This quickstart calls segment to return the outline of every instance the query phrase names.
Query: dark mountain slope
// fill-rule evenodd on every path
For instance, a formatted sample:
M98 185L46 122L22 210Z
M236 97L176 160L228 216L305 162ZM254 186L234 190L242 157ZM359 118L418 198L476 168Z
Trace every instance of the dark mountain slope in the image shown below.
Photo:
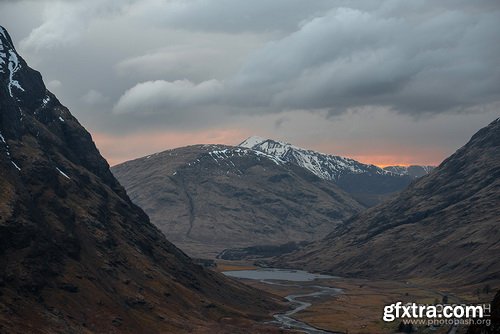
M251 327L256 325L250 319L266 315L276 304L266 296L259 296L254 290L202 269L176 248L152 225L144 212L130 201L124 190L111 174L107 163L100 155L88 133L45 87L40 74L32 69L18 56L6 31L0 27L0 333L131 333L238 332L230 323Z
M277 245L289 242L318 239L330 232L337 223L360 211L363 207L331 182L321 179L304 169L258 151L243 148L218 145L197 145L167 151L124 163L112 168L113 172L126 188L133 201L141 206L150 215L152 222L160 228L170 240L187 252L198 257L214 256L219 252L227 248L261 245Z
M500 250L500 118L473 135L469 142L428 175L414 182L395 199L365 212L341 225L325 239L279 261L299 267L332 272L341 275L381 277L399 277L422 276L443 278L449 280L476 282L491 280L500 281L500 264L498 257Z

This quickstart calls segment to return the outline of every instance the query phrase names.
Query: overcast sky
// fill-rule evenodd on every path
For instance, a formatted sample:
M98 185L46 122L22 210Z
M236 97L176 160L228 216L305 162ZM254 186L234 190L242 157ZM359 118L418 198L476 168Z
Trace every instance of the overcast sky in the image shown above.
M41 72L48 87L90 131L102 153L111 164L170 148L199 143L237 144L252 134L279 139L322 152L347 156L373 164L437 164L461 146L479 129L500 115L500 2L496 0L414 0L314 0L160 0L10 1L0 0L0 22L10 33L19 51L32 67Z

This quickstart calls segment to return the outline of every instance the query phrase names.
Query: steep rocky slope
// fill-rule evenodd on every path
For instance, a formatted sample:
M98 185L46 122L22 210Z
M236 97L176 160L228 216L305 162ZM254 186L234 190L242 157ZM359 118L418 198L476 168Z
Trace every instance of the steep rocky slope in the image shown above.
M112 175L106 162L100 155L89 134L45 86L39 73L31 69L17 53L7 32L0 26L0 333L167 333L204 332L239 333L259 325L250 320L261 318L278 305L270 297L201 268L175 247L150 223L146 214L130 201L124 190Z
M126 188L133 201L141 206L169 239L188 253L198 257L212 257L227 248L261 245L277 245L289 242L317 239L327 234L341 221L360 211L363 207L331 182L321 179L302 168L261 152L243 148L217 145L197 145L167 151L124 163L112 168L114 174Z
M341 275L372 277L435 277L450 281L471 282L493 281L500 284L500 264L498 257L500 250L500 118L474 134L469 142L428 175L416 181L393 200L365 212L344 223L322 241L310 245L298 252L276 261L282 265L326 271Z

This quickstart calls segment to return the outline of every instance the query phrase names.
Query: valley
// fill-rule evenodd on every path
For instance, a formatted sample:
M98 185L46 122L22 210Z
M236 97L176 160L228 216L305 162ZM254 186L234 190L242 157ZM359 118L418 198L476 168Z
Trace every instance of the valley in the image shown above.
M500 334L500 108L498 50L493 48L500 12L498 4L479 4L389 1L196 1L19 1L0 1L0 334ZM16 27L8 32L3 24Z
M233 277L237 277L246 284L262 290L294 301L285 315L290 316L298 322L297 327L291 322L291 328L297 328L302 327L303 333L361 333L365 334L392 333L397 332L399 322L387 323L382 321L383 311L383 305L388 305L396 301L415 302L426 304L440 303L445 295L449 303L489 303L494 297L495 291L476 293L484 289L484 284L463 286L459 288L444 281L424 279L414 279L406 281L371 279L360 279L352 278L320 276L314 280L315 275L293 270L261 268L244 261L218 261L215 270L224 273L229 272ZM415 333L448 333L450 326L442 326L431 329L422 325ZM457 329L456 333L466 333L466 327L462 326ZM277 275L267 275L268 271L280 273ZM238 276L237 271L243 271Z
M383 322L382 315L384 306L399 301L426 304L447 303L489 303L498 287L499 269L495 255L498 251L498 195L500 120L497 119L476 133L469 142L436 168L425 166L408 168L392 167L385 169L363 165L345 158L324 155L275 141L252 137L237 147L207 145L182 148L139 159L117 166L113 170L134 198L150 212L156 224L182 248L194 255L193 244L198 248L196 255L212 264L210 268L260 290L289 300L288 311L274 314L275 321L280 327L312 334L321 333L384 333L410 330L399 322ZM330 196L331 209L349 208L350 212L320 228L317 220L313 229L319 233L308 238L294 238L292 233L304 234L315 218L308 215L323 213L325 209L319 205L318 189ZM174 204L183 192L189 192L188 205L197 215L186 224L181 215L168 218L155 212L163 206L147 194L160 194ZM436 326L412 326L414 333L466 333L467 327L443 324ZM405 177L412 179L407 187L384 198L382 189ZM158 166L166 168L171 177L183 177L183 188L171 188L168 182L158 183L167 173L158 171ZM365 195L376 190L381 202L372 208L358 196L362 190ZM260 216L260 209L274 214L245 226L248 217ZM278 215L267 207L271 203L289 210L288 215ZM180 240L175 235L175 224L188 229ZM251 202L251 216L240 210L227 211L227 207L244 208ZM287 236L275 232L274 227L287 230ZM199 225L212 228L210 232L201 230ZM246 238L238 243L231 235ZM323 273L317 277L304 271ZM222 220L220 213L232 212ZM294 208L284 200L293 200ZM303 217L300 208L309 214Z

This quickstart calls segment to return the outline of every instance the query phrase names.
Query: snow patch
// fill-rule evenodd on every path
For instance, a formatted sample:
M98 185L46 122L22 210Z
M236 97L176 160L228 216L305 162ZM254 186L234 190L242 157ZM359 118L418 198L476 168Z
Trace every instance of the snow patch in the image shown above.
M248 148L253 148L254 146L263 142L267 140L263 138L258 136L252 136L250 137L238 145L238 146Z
M14 51L10 50L9 51L9 61L8 65L9 73L9 82L8 87L10 96L13 97L12 88L14 87L24 92L24 88L20 85L18 81L14 79L14 77L17 72L21 67L20 63L19 65L19 60L16 53Z
M9 146L6 141L2 134L1 133L0 131L0 140L4 145L6 150L6 154L9 158L10 160L10 150Z
M50 101L50 96L46 95L47 96L43 99L42 100L42 107L46 107L47 105Z
M267 153L245 148L241 147L235 148L217 149L219 148L216 146L210 146L213 150L207 153L217 164L222 166L222 164L234 170L236 170L237 174L244 174L237 167L232 160L235 157L240 157L254 155L259 159L264 158L271 161L277 165L283 165L287 163L285 161L275 156L267 154ZM193 164L200 161L196 160Z
M15 162L11 160L11 162L15 168L19 171L21 171L21 169Z
M21 91L25 91L23 87L20 84L15 78L16 73L21 69L21 65L18 57L16 52L8 44L3 41L7 41L7 36L5 30L2 28L0 28L0 34L2 38L0 40L0 73L9 73L9 77L8 88L10 96L14 98L13 87Z
M56 170L63 176L68 179L71 179L69 176L60 169L57 167L56 166Z
M6 64L6 59L7 55L4 51L4 47L3 44L0 43L0 73L5 73L4 65Z

